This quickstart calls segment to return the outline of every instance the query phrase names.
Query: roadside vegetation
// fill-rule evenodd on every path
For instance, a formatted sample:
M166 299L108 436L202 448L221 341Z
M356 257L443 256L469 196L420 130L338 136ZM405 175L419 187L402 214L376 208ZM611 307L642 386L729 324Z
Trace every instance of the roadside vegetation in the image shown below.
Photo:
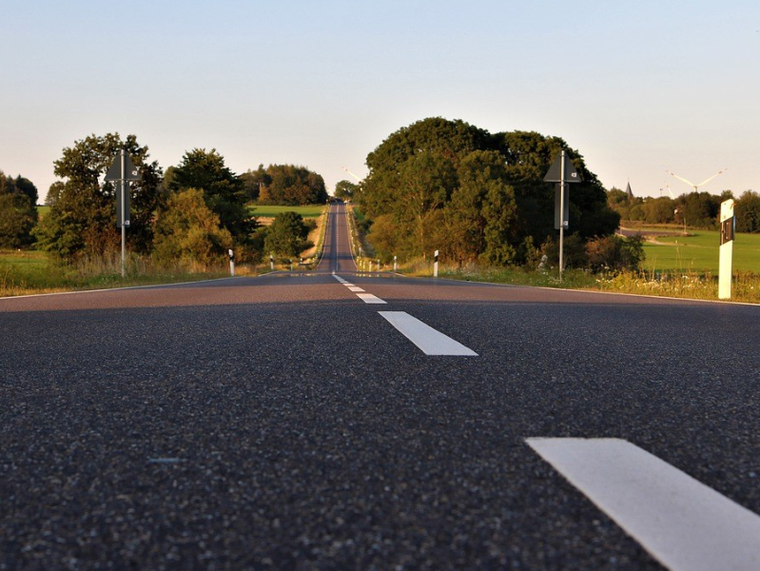
M277 267L289 267L290 259L317 255L310 234L317 240L327 194L321 175L296 165L269 165L236 176L216 150L194 149L186 152L179 164L164 169L149 157L148 147L139 144L134 134L122 139L117 133L102 136L92 135L63 150L61 158L54 163L54 172L58 179L49 189L45 205L37 208L38 192L35 185L20 175L13 179L0 171L0 296L205 279L229 275L229 249L234 251L237 276L269 271L269 253L277 256ZM123 276L121 264L121 232L116 223L116 187L110 182L104 182L104 175L121 149L126 149L141 178L130 184L129 226L126 232L128 255ZM257 217L259 207L271 218Z
M399 271L413 275L433 275L433 252L440 251L439 276L459 279L556 287L567 287L717 300L718 235L717 220L721 202L734 196L730 190L717 195L693 193L675 198L637 199L629 192L603 189L595 174L588 169L581 154L558 137L546 137L534 132L491 133L460 121L432 118L402 128L387 138L366 160L371 174L349 194L355 204L356 252L364 254L359 261L362 269L392 268L396 258ZM553 223L555 186L542 181L554 158L563 149L568 152L583 182L571 186L569 230L565 232L563 281L559 282L557 233ZM760 239L752 234L738 234L735 241L733 300L760 301ZM736 199L736 230L745 233L760 232L760 198L749 190ZM631 230L618 234L621 225Z
M459 120L427 118L395 131L367 156L368 177L358 182L338 181L334 196L349 202L353 252L362 270L397 267L409 275L431 275L434 251L440 251L439 276L459 279L713 299L717 297L718 244L717 219L721 201L735 198L736 226L733 299L756 302L760 279L760 197L750 189L737 198L727 189L718 196L699 191L677 197L635 198L631 190L605 189L579 152L561 138L525 131L492 133ZM239 175L232 172L216 149L190 149L178 164L162 169L132 134L124 138L112 133L75 141L53 165L58 180L49 188L45 206L37 206L38 192L33 183L19 174L15 179L0 172L0 295L189 280L228 275L228 250L234 250L237 275L269 272L271 259L276 269L312 267L319 260L326 223L327 192L322 176L298 165L260 165ZM542 179L555 159L564 149L582 180L570 187L569 222L564 241L565 272L561 283L558 277L558 248L554 217L556 189ZM103 177L121 148L127 150L142 179L130 184L130 225L127 232L126 276L121 276L120 231L115 224L116 188Z

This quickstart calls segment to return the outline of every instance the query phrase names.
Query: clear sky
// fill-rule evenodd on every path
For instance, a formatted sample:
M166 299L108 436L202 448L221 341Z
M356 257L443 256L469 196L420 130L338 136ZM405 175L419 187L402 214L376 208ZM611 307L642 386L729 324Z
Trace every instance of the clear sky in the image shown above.
M215 148L237 174L274 162L304 165L324 176L330 191L338 180L349 178L343 166L364 177L366 156L396 129L430 116L460 119L490 131L531 130L562 137L581 153L606 187L631 185L635 194L658 196L667 183L676 195L691 189L666 173L667 169L698 183L727 166L728 171L704 187L710 192L760 190L760 3L755 0L691 1L607 0L546 1L486 0L378 0L363 2L343 0L216 0L207 2L151 0L111 3L92 0L2 0L0 42L0 171L32 179L43 198L54 179L53 164L67 147L91 134L134 134L163 168L179 163L187 149Z

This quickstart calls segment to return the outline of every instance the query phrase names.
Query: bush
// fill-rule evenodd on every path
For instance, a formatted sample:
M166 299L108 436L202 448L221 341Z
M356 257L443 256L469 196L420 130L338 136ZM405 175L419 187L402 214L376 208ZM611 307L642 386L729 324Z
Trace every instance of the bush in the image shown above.
M166 209L160 214L156 223L154 245L154 258L159 262L171 264L177 263L191 270L205 269L219 264L226 259L226 250L232 246L232 237L229 231L220 227L219 217L206 206L203 190L189 189L180 192L169 198Z
M586 252L588 263L592 270L597 271L604 269L618 270L638 270L641 263L645 257L643 246L643 237L639 235L627 238L621 236L613 235L593 239L586 244Z

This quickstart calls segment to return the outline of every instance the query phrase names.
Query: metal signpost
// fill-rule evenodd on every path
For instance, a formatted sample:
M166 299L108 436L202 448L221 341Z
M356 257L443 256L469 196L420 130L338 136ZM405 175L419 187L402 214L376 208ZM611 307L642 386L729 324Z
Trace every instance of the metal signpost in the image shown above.
M734 200L730 199L721 203L720 218L720 237L719 260L719 299L730 299L731 295L733 242L735 231Z
M562 150L559 156L557 157L544 178L544 182L552 182L557 183L555 193L555 229L559 229L559 280L562 280L563 264L564 230L568 228L569 224L569 188L565 183L579 183L581 180L579 175L571 161L566 151Z
M121 269L122 277L126 276L126 228L130 226L130 218L129 214L130 206L129 181L141 181L142 178L138 170L135 166L131 158L122 148L117 156L116 156L112 165L108 170L105 177L105 182L118 182L117 186L118 190L116 194L117 227L121 228Z

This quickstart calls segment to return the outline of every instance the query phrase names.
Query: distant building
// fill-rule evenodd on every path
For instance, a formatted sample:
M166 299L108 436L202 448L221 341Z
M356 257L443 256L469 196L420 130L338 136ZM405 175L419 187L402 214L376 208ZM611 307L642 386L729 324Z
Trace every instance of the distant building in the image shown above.
M626 195L628 196L629 200L632 200L634 197L630 184L630 182L628 182L626 189Z

